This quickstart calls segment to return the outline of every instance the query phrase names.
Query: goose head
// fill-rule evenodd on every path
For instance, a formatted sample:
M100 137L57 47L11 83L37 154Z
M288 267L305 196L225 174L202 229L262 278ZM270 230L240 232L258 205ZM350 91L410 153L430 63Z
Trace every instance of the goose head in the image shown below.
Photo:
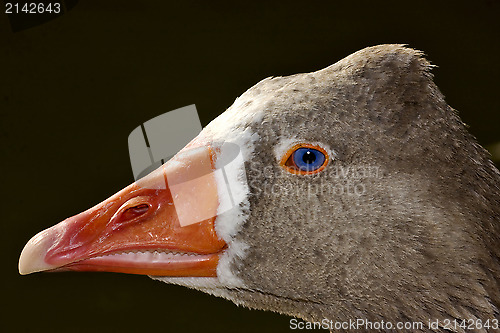
M399 45L382 45L361 50L326 68L310 73L264 79L247 91L226 111L208 125L190 144L157 170L93 208L42 232L32 238L22 252L18 268L22 274L48 270L76 270L111 271L149 275L156 279L197 289L251 308L275 311L313 321L327 319L339 321L360 318L376 320L409 320L426 322L430 319L498 319L500 303L500 176L484 149L478 145L433 82L429 64L418 51Z

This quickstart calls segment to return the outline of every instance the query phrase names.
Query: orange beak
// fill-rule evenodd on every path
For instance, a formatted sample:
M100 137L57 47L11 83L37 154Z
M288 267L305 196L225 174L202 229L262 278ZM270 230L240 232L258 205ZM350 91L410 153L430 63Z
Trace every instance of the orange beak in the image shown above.
M103 271L162 276L192 276L215 277L219 256L224 250L227 244L215 234L214 224L219 204L217 185L214 173L214 153L208 146L194 148L186 148L165 164L147 176L132 184L96 206L37 234L24 247L19 262L19 272L25 274L46 270Z

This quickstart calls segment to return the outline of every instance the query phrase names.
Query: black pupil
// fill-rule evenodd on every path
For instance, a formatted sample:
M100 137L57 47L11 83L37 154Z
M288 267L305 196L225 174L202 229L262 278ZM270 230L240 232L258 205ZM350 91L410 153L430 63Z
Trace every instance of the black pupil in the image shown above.
M302 160L307 164L313 164L316 159L316 155L309 150L303 155Z

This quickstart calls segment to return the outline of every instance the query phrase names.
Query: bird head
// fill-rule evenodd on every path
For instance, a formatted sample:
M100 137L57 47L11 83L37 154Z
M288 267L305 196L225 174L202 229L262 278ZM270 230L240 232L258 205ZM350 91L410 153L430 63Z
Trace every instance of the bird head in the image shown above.
M433 82L429 64L419 52L399 45L384 45L364 49L324 69L311 73L264 79L239 97L231 107L208 125L199 136L160 168L89 210L66 220L34 236L23 250L18 267L22 274L48 270L107 271L149 275L156 279L201 290L253 308L272 310L308 319L365 317L394 319L466 314L473 307L492 317L494 309L491 290L496 288L488 274L498 274L499 269L485 253L495 245L491 235L498 235L498 221L482 226L472 222L481 213L498 220L499 212L487 195L498 175L484 151L467 132L454 110L449 107ZM477 295L462 302L465 294ZM488 271L480 268L486 266L495 267ZM434 310L437 304L446 311Z

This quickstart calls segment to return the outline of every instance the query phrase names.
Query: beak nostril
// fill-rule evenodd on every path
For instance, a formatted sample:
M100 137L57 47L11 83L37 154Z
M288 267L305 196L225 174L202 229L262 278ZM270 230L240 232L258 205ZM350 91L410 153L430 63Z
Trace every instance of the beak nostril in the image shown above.
M150 206L147 204L139 204L139 205L132 207L127 208L124 212L123 211L122 217L127 220L130 220L140 216L144 214L149 210Z

